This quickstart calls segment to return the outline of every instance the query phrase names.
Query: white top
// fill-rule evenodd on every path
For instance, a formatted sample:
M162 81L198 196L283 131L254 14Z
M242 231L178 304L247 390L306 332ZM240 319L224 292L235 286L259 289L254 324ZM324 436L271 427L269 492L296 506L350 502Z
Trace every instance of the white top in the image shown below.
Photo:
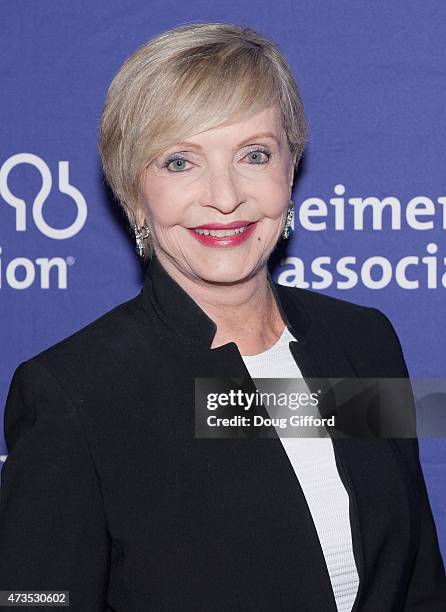
M351 612L359 584L359 579L352 549L351 527L349 517L349 497L340 477L337 469L332 441L329 436L319 438L280 438L286 452L303 491L312 516L324 556L337 606L338 612ZM280 338L270 349L256 355L242 357L252 378L303 378L301 373L289 349L289 341L297 341L286 327ZM280 437L280 429L275 429Z

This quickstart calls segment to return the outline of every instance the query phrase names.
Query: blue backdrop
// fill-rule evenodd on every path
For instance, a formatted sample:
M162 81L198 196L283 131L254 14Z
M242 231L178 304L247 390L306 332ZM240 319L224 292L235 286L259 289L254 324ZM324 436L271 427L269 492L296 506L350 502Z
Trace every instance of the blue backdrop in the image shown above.
M13 371L19 363L69 335L119 303L136 295L142 282L140 267L118 210L103 185L97 153L98 122L107 87L125 58L151 36L181 23L193 21L222 21L249 25L271 36L281 47L298 78L309 123L309 143L294 192L296 210L295 234L286 253L279 252L273 275L279 282L303 286L383 310L394 324L401 341L411 377L444 378L446 330L442 320L446 280L444 234L446 227L445 143L446 113L446 60L444 31L446 4L440 0L411 1L297 0L211 3L206 0L185 3L143 0L96 2L88 0L2 3L0 161L0 403L3 407ZM421 439L422 463L444 558L446 554L446 443L444 439ZM1 438L2 460L7 449Z

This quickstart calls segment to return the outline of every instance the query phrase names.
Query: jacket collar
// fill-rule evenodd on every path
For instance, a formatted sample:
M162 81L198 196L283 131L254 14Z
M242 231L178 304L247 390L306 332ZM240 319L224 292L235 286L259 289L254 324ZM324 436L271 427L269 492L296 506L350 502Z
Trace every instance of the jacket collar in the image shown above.
M154 311L166 330L175 336L177 340L181 340L186 343L200 345L209 349L217 330L215 322L206 314L198 304L167 272L154 253L146 268L144 285L142 295L145 306ZM289 289L276 284L268 270L267 277L276 299L279 310L287 326L295 337L300 341L304 341L311 327L311 316L303 304L296 305L296 299L291 299Z

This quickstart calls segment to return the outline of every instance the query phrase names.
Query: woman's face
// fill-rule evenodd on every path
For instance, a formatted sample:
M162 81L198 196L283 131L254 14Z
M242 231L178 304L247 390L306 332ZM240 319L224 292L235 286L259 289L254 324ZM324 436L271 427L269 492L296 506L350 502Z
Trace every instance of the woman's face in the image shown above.
M220 282L231 283L249 279L265 265L283 230L293 182L294 160L290 152L277 109L270 107L248 119L197 134L167 150L153 161L146 170L143 186L143 207L138 221L140 225L146 221L150 229L155 252L162 263L174 265L177 271L191 279L201 282L213 283Z

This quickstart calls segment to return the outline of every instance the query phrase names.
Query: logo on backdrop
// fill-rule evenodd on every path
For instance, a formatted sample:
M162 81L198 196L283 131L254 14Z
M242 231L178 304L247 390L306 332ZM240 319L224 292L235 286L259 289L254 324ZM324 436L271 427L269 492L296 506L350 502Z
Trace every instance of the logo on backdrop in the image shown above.
M65 228L56 228L51 226L46 217L44 206L53 188L53 177L50 169L45 161L39 156L29 153L19 153L8 158L0 168L0 195L4 202L15 210L15 231L20 232L26 232L31 222L45 236L54 240L66 240L78 234L84 226L87 218L88 210L85 198L79 189L70 183L68 161L59 161L58 165L57 186L59 192L68 196L71 200L76 212L76 218ZM3 283L14 289L26 289L37 282L44 289L50 288L50 284L60 289L67 289L68 266L74 264L74 257L39 257L34 260L24 257L18 257L10 260L4 269L0 258L0 289ZM22 164L31 165L39 171L41 180L40 187L32 202L28 202L12 193L8 183L9 174L13 169ZM50 273L54 268L56 276ZM2 251L0 246L0 256Z
M414 196L407 203L394 196L378 197L345 197L346 187L338 183L334 188L334 196L327 201L317 197L310 197L299 203L296 222L299 226L296 232L327 232L337 239L340 232L348 231L350 237L359 232L368 232L371 245L377 232L389 230L393 233L403 232L405 240L410 246L415 232L422 232L427 238L422 253L412 252L404 254L397 252L390 258L377 254L369 254L365 257L344 253L338 258L327 253L311 259L291 256L281 260L281 270L278 277L278 283L285 285L319 290L331 287L346 290L361 286L374 290L381 290L392 284L405 290L446 288L446 258L433 239L438 238L444 244L442 232L446 230L446 196L441 196L434 200L424 195Z

